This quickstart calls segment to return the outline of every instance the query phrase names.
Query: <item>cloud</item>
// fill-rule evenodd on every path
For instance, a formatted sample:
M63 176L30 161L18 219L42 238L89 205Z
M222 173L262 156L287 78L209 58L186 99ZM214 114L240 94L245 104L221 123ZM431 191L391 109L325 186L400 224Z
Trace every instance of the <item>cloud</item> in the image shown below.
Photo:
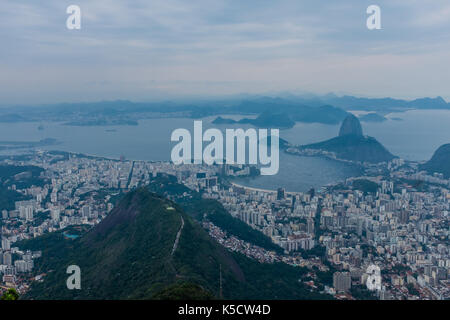
M426 13L418 17L415 21L418 26L427 26L425 27L435 26L439 27L446 26L448 27L450 24L450 5L446 5L434 10L430 12L426 12Z
M9 103L55 102L61 100L86 100L79 97L85 95L95 100L106 99L110 96L134 99L152 98L154 94L171 96L180 93L215 94L275 90L303 89L311 91L342 91L378 95L410 95L445 95L443 84L450 80L444 65L449 65L450 35L450 8L446 0L380 0L383 31L369 31L365 26L367 6L373 1L359 0L326 1L270 0L134 0L78 0L74 1L44 0L37 2L26 0L3 0L0 9L0 37L2 45L0 52L0 94L3 98L0 104ZM82 29L77 31L65 29L66 7L71 4L79 4L82 12Z

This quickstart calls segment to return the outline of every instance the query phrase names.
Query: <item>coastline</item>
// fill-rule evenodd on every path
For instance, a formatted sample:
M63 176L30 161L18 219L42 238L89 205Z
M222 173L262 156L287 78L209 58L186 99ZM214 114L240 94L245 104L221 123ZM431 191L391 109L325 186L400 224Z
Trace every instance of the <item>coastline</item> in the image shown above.
M277 190L264 189L260 188L250 187L239 184L234 182L230 182L232 186L238 187L247 190L260 192L271 193L277 193ZM285 191L286 194L296 195L301 194L303 194L303 192L299 192Z

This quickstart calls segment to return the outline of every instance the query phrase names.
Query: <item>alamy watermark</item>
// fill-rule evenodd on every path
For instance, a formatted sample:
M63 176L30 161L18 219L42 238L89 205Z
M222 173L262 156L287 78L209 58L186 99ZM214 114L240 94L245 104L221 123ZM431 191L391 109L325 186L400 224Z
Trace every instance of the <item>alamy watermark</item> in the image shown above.
M81 288L81 270L79 266L77 265L71 265L67 267L66 272L66 273L71 275L67 278L66 285L69 290L73 290L75 289L80 290Z
M66 13L70 15L67 19L66 21L66 25L67 29L72 30L77 29L77 30L81 29L81 10L79 6L77 5L71 5L67 7L66 12Z
M366 13L371 15L367 18L366 24L368 29L371 30L380 30L381 28L381 8L377 5L371 5L367 8Z
M203 126L202 121L194 121L194 130L193 139L190 131L186 129L180 128L173 131L171 137L171 142L178 142L173 148L171 154L171 159L174 164L200 164L204 163L209 165L216 164L247 164L260 165L261 175L274 175L278 173L279 167L279 129L270 129L270 135L268 135L268 129L255 129L251 128L244 131L244 129L225 129L225 143L226 149L224 154L224 136L221 130L215 128L211 128L203 132ZM203 142L209 142L204 149ZM248 154L248 163L245 162ZM193 155L192 152L192 142L193 144ZM248 153L246 147L248 144Z
M377 290L377 291L381 290L381 274L380 267L376 265L372 264L373 265L369 265L366 271L368 275L366 283L367 288L371 291L373 291Z
M371 5L367 7L366 12L369 16L366 21L366 25L369 30L381 30L381 8L377 5ZM67 29L72 30L77 30L81 29L81 10L80 6L76 5L71 5L66 8L66 13L70 15L66 21L66 25Z

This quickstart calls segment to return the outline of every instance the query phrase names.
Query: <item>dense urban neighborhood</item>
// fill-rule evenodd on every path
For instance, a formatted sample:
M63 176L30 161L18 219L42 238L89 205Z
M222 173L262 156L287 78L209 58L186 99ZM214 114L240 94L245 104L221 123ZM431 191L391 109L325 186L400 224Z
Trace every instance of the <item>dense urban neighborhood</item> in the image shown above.
M199 194L203 198L217 201L233 219L237 219L271 240L271 244L266 246L239 237L217 224L205 214L201 224L211 237L229 250L239 252L262 263L280 262L310 269L308 276L302 279L310 287L339 299L381 299L385 300L450 299L449 273L450 269L449 239L450 181L441 174L421 172L417 163L396 158L391 161L378 164L361 163L364 175L347 179L337 184L306 192L288 192L281 188L277 190L262 190L239 185L233 177L253 175L256 169L245 165L175 165L169 162L130 161L125 159L115 160L61 152L35 151L29 155L5 157L0 162L1 168L16 168L18 172L0 177L0 184L7 194L13 194L13 204L1 203L1 245L0 256L1 292L13 287L21 294L26 293L33 282L45 279L45 273L36 274L34 266L42 257L44 247L35 251L21 249L21 241L38 237L60 230L66 239L76 239L85 229L96 225L110 213L119 197L133 189L151 184L159 175L175 176L178 183ZM380 271L381 285L374 290L368 290L368 279L373 279L374 274L369 272L376 265ZM176 201L188 196L188 192L176 195L164 194L171 200Z

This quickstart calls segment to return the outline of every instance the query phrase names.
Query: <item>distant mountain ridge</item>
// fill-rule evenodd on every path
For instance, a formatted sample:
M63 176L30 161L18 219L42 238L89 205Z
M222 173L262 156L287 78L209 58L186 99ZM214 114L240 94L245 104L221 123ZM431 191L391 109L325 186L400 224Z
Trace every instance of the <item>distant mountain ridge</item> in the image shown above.
M301 99L301 103L307 103L309 101L317 103L329 104L347 110L352 110L385 111L412 109L450 109L450 103L446 102L443 98L439 96L434 98L425 97L412 100L408 100L389 98L366 98L351 96L326 96L320 97L314 100L308 99Z
M318 95L311 94L307 95L282 94L272 96L266 95L245 95L235 97L231 96L223 98L197 99L186 100L182 103L180 100L174 101L169 100L156 102L138 102L127 100L121 100L61 103L38 105L3 106L0 111L4 116L8 115L10 121L15 121L16 113L23 114L27 112L45 112L50 111L62 113L73 112L80 113L93 111L98 112L106 111L110 110L114 112L137 111L161 109L160 112L172 112L193 109L199 109L217 106L221 108L228 108L238 111L243 107L248 111L251 109L255 112L259 113L274 106L282 107L295 105L299 105L312 107L318 107L328 105L347 110L357 108L366 109L407 108L434 109L450 109L450 103L440 96L434 97L423 97L412 100L398 99L389 97L381 98L376 98L360 97L349 95L338 96L334 94Z
M333 94L321 95L302 95L284 94L276 97L253 95L246 95L217 99L192 100L188 101L134 102L127 100L123 100L75 103L64 103L48 105L4 107L0 109L0 122L53 121L59 121L81 125L95 125L99 123L111 123L132 124L142 119L156 117L179 116L197 118L227 114L253 114L260 115L267 112L287 115L292 121L310 123L339 124L347 115L347 110L357 110L374 111L384 114L395 111L400 112L412 109L445 109L450 110L450 104L440 96L433 98L426 97L409 101L400 99L388 98L365 98L346 95L341 97ZM371 115L366 120L382 120L382 118Z
M367 114L359 116L359 120L362 122L381 122L388 121L386 120L388 119L383 116L373 112Z
M253 125L257 127L268 128L290 128L295 125L295 121L292 120L290 116L284 113L275 113L266 111L268 112L264 112L254 119L248 118L244 118L238 121L228 118L224 118L220 116L215 119L211 122L214 124L249 124Z

